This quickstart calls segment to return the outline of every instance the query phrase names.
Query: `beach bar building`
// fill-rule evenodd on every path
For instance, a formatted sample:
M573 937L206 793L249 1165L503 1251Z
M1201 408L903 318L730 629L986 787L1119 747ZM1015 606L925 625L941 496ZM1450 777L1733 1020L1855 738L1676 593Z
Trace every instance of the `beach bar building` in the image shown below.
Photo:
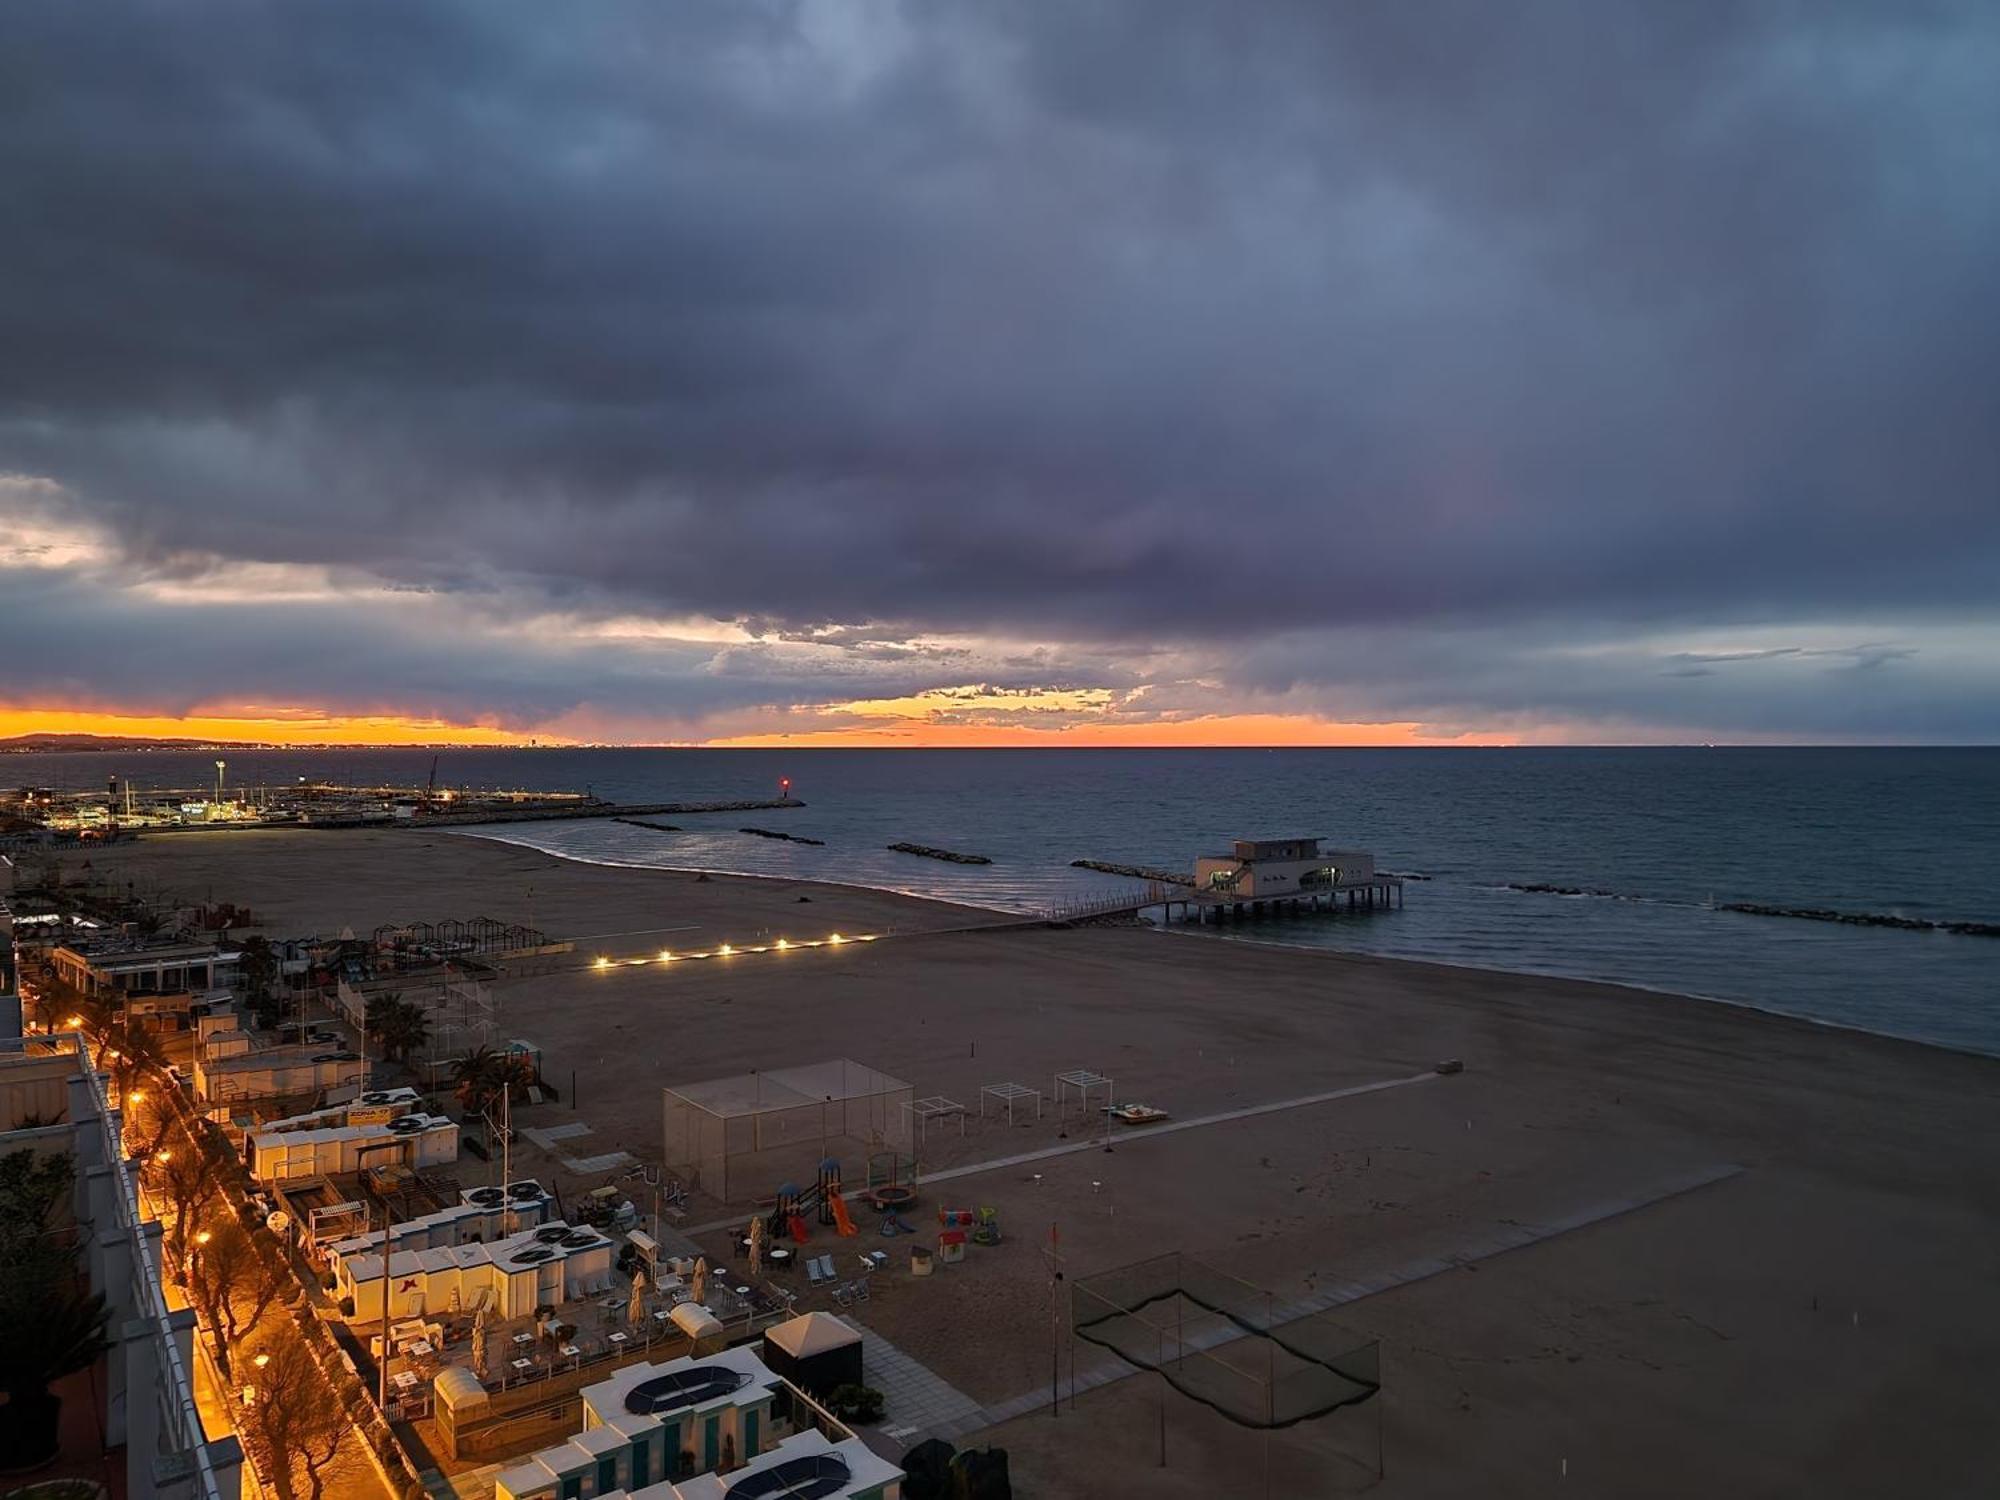
M198 1099L210 1106L269 1099L316 1096L344 1086L363 1084L368 1070L367 1061L358 1053L338 1048L308 1045L223 1052L224 1043L214 1039L199 1051L194 1061L194 1078ZM218 1039L232 1034L218 1033Z
M404 1317L486 1308L502 1319L526 1318L540 1305L554 1306L610 1291L614 1280L612 1241L593 1229L556 1220L497 1241L392 1253L388 1259L391 1316ZM383 1258L377 1251L342 1257L335 1270L337 1296L353 1298L355 1321L380 1320L384 1280Z
M435 1249L500 1240L540 1227L555 1217L555 1199L535 1180L524 1180L503 1186L462 1189L460 1202L445 1209L392 1224L389 1233L391 1251L399 1252ZM377 1252L384 1238L381 1230L375 1229L333 1241L326 1249L335 1271L346 1258Z
M222 952L215 943L154 940L132 936L121 931L110 931L53 948L48 959L59 979L88 995L119 1000L135 995L185 994L227 988L233 981L239 954Z
M297 1179L357 1173L365 1165L381 1166L393 1161L413 1168L450 1165L456 1161L459 1148L459 1125L447 1117L412 1113L383 1123L312 1129L259 1130L249 1135L246 1145L247 1164L252 1176L262 1183L279 1183Z

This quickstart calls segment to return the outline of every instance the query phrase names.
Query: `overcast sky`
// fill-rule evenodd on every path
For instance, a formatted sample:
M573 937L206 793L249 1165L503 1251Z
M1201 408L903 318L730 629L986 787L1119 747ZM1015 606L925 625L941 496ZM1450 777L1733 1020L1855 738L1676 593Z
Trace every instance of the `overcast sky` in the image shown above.
M1990 4L1467 4L1035 3L336 4L9 5L0 31L0 708L405 715L588 738L683 739L832 731L1206 724L1414 724L1417 737L2000 740L2000 9Z

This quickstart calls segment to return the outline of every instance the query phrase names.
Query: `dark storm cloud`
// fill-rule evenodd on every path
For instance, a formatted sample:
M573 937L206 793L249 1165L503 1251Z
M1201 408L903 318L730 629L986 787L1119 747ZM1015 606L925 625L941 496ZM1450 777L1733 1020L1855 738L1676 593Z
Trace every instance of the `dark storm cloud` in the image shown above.
M1991 615L2000 547L2000 215L1990 176L2000 138L2000 22L1989 6L1544 5L792 5L733 2L661 8L390 4L12 7L0 23L0 469L53 478L150 570L203 554L352 567L386 584L571 611L705 614L895 657L921 631L1253 653L1274 634L1393 619L1442 643L1475 626L1524 646L1552 621L1612 634L1693 622ZM395 653L382 626L351 643L358 677ZM1514 708L1572 705L1523 667Z

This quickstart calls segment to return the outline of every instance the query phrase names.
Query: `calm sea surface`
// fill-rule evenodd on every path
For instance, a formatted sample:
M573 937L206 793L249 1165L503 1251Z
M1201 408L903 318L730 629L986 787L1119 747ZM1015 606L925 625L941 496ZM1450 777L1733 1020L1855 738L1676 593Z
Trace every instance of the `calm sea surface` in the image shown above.
M501 826L494 835L582 860L843 881L1024 911L1131 883L1068 868L1079 856L1180 869L1235 837L1313 834L1376 852L1384 867L1431 877L1409 885L1401 912L1246 922L1220 940L1274 942L1617 981L1747 1005L2000 1055L2000 938L1850 926L1716 911L1711 903L1743 902L2000 923L2000 749L1436 750L886 751L445 751L440 784L590 789L623 802L774 796L781 775L809 805L799 810L672 817L685 832L657 833L606 820ZM100 785L115 770L144 785L198 785L214 774L209 756L93 754L0 758L0 784ZM417 784L430 772L431 751L290 752L231 755L230 785L320 777ZM992 866L958 866L886 851L898 839L989 855ZM824 839L820 848L744 835L748 824ZM1567 897L1510 888L1538 883L1607 893Z

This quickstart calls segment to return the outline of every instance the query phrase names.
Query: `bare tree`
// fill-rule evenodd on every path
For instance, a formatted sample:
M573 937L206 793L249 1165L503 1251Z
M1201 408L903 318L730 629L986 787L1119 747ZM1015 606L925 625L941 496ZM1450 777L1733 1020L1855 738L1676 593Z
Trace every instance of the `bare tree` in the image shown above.
M217 1180L205 1156L183 1135L173 1138L170 1145L157 1150L147 1162L142 1177L149 1192L166 1202L173 1215L168 1244L175 1256L186 1252L190 1223L197 1223L219 1192Z
M254 1332L272 1305L294 1288L289 1278L279 1275L241 1224L225 1216L211 1230L197 1231L190 1260L189 1295L215 1339L218 1364L224 1377L231 1377L230 1352L241 1335Z
M245 1374L255 1395L249 1398L240 1430L257 1448L260 1471L281 1500L299 1500L301 1478L309 1500L322 1500L326 1471L352 1425L336 1394L298 1330L288 1325L255 1344L258 1354Z

